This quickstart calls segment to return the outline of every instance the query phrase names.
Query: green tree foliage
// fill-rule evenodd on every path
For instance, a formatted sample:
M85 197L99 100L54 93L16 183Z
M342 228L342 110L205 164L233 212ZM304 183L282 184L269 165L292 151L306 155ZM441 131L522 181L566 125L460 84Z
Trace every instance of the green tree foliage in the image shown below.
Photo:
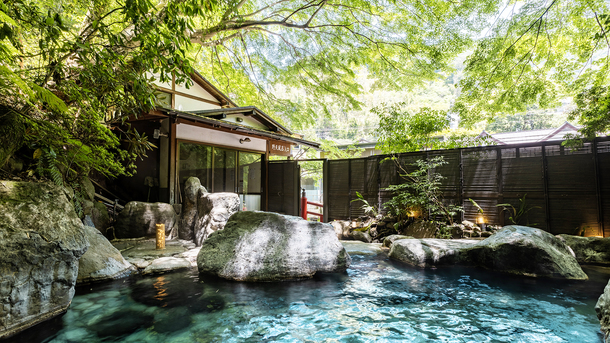
M610 72L610 38L608 34L610 23L608 2L581 0L553 0L544 1L506 2L504 8L500 10L489 29L481 33L483 37L477 42L475 50L466 60L465 77L460 83L462 90L461 95L453 110L460 113L464 125L468 125L503 114L523 112L530 106L535 105L542 109L556 106L559 100L576 94L591 87L607 85Z
M379 127L377 131L378 143L376 147L386 154L424 150L449 149L470 146L494 144L485 138L477 138L478 132L463 130L449 130L450 122L447 112L440 110L433 110L426 107L420 108L418 112L413 112L404 109L405 103L401 103L388 106L377 107L372 111L379 116Z
M437 135L442 131L449 128L449 120L446 112L435 110L428 108L422 108L417 112L413 113L403 110L404 103L390 106L379 107L372 110L380 117L378 143L378 147L385 153L389 153L415 151L427 149L439 149L443 144L442 140Z
M584 126L580 131L582 138L592 139L600 132L608 132L610 129L610 87L596 86L585 90L576 96L575 101L577 108L570 115L570 120L577 120ZM578 145L578 137L571 137L575 139L571 142Z
M365 1L361 0L335 1L155 0L97 0L85 1L63 0L2 0L0 8L0 103L19 115L28 126L25 144L32 151L41 148L56 151L64 178L76 178L77 174L95 170L107 175L117 175L130 172L123 165L152 147L145 137L132 130L112 133L112 125L147 112L155 105L154 89L150 87L150 72L159 76L161 83L175 77L178 83L188 83L188 76L194 65L242 103L259 105L271 113L278 113L281 121L298 129L314 123L318 117L329 113L329 104L358 109L360 103L353 97L363 89L355 79L356 68L366 66L376 80L375 87L394 88L410 87L425 79L435 79L438 71L449 70L448 62L472 41L467 33L478 32L483 25L479 19L492 14L497 7L494 1L449 2L432 0ZM276 88L298 90L306 95L297 101L281 99L274 96Z

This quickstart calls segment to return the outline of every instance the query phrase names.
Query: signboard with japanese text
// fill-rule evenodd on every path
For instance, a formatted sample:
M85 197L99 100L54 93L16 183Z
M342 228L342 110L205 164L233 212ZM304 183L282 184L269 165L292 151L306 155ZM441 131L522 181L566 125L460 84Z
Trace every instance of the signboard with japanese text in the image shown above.
M268 151L270 155L283 156L291 156L291 144L286 142L279 141L273 140L269 140L268 143Z

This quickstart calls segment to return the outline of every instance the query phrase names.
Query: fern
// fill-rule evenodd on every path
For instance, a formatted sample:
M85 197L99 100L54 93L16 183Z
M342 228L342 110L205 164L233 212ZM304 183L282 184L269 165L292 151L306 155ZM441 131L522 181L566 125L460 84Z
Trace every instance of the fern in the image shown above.
M56 185L60 186L64 186L64 181L63 176L58 166L57 154L55 152L52 148L38 148L34 153L33 157L37 160L36 167L36 173L41 177L46 177L52 180Z

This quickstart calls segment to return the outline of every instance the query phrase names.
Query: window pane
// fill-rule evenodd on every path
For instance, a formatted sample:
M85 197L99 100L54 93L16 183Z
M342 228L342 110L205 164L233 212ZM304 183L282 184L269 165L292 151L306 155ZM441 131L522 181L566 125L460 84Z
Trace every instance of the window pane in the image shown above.
M236 159L236 152L237 151L219 148L214 148L214 185L213 192L236 192L236 179L235 175Z
M255 153L239 152L239 173L238 192L240 196L242 210L260 210L262 188L261 177L262 177L261 168L262 155Z
M178 168L181 199L184 199L184 186L187 179L192 176L198 177L204 187L211 192L212 153L212 147L198 144L185 143L179 142L179 156L180 160Z

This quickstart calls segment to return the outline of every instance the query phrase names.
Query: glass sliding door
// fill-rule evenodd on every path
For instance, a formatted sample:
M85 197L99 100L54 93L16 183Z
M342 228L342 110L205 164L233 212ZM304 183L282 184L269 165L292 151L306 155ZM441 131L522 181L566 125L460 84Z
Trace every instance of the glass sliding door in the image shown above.
M240 210L261 210L263 189L262 170L263 154L235 150L187 142L179 142L179 162L177 166L179 181L179 202L184 203L184 188L186 180L191 176L198 177L205 188L210 192L225 192L238 193L240 200Z
M211 192L212 186L212 155L213 147L203 145L181 142L179 144L179 158L178 169L179 187L180 201L182 204L184 197L184 188L186 180L190 177L197 177L201 181L201 185Z
M214 159L213 192L230 192L234 193L237 191L236 186L236 155L238 151L214 147L213 153Z
M261 180L262 174L261 164L262 160L262 155L258 153L239 152L238 185L238 193L240 197L241 205L242 210L261 210L262 188L262 184Z

